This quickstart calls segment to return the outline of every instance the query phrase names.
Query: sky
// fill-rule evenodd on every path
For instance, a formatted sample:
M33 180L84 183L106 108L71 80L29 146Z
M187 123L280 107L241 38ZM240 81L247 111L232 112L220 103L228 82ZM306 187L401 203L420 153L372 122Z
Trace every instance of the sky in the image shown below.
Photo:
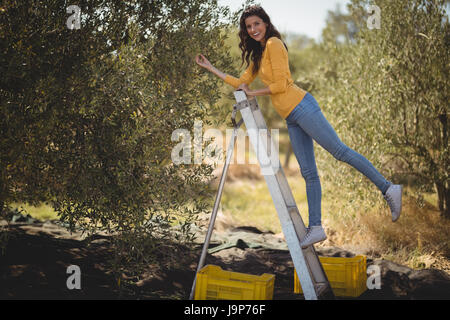
M273 24L280 32L292 32L306 35L318 41L321 35L321 31L325 26L325 22L328 10L334 11L338 3L342 12L347 14L346 4L352 2L349 0L258 0L254 3L259 3L264 9L270 17ZM242 0L218 0L219 5L227 5L233 10L239 9L244 1Z

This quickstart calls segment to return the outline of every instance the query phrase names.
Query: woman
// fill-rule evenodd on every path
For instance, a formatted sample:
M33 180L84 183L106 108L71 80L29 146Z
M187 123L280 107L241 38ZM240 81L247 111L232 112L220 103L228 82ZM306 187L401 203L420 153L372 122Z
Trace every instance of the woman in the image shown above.
M324 116L315 98L309 93L296 86L293 82L289 68L287 48L282 41L279 33L272 24L268 15L260 6L249 6L243 13L240 19L239 46L242 52L242 61L246 60L247 68L239 79L226 74L218 70L202 54L196 55L196 63L216 75L235 88L244 90L248 97L270 95L272 103L277 111L286 121L289 135L294 153L300 166L302 176L305 179L309 212L309 225L306 235L301 242L302 249L327 238L321 223L321 186L316 166L313 145L313 139L337 159L347 163L357 169L375 184L382 193L389 205L394 223L400 217L402 203L402 186L391 183L382 176L367 159L345 145L338 137L336 133ZM259 90L251 90L248 86L258 75L267 87Z

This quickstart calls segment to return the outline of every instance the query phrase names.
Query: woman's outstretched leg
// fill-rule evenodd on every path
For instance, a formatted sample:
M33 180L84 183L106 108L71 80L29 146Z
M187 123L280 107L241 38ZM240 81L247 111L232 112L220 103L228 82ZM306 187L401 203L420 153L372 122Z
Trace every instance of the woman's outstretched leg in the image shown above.
M302 129L304 133L310 137L318 143L338 160L345 162L352 166L364 175L374 183L382 193L390 207L393 221L398 220L401 210L401 206L402 186L394 184L384 178L372 164L365 157L348 147L340 140L335 131L323 115L317 102L312 95L308 93L301 102L291 113L286 120L288 128L296 125ZM312 245L314 236L308 233L306 237L311 239L304 239L305 245ZM317 231L317 234L323 232L323 228L321 231Z
M393 222L398 221L402 207L402 185L396 185L385 179L383 175L372 165L372 163L363 156L347 146L341 141L332 127L319 109L302 118L298 122L304 130L310 136L325 149L329 152L338 160L347 163L359 171L374 183L382 193L390 208ZM317 101L314 104L318 106Z
M295 122L314 140L337 159L347 163L355 168L373 182L384 195L392 183L386 180L372 164L363 156L345 145L339 138L333 128L322 113L318 104L312 95L307 95L301 103L299 110L303 109L303 113L299 112L295 118Z

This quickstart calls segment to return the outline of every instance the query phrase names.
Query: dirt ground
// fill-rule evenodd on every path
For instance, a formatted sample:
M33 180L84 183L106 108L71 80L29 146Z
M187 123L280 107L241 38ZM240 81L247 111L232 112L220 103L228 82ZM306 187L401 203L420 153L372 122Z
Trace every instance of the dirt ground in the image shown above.
M194 251L186 250L180 257L179 267L171 268L151 266L137 279L133 280L126 290L119 291L117 284L107 262L112 253L107 237L98 237L88 245L80 234L71 234L64 228L52 221L33 223L12 223L9 227L9 240L6 249L0 257L0 299L188 299L201 250L201 243ZM220 230L215 234L210 248L217 251L208 255L206 263L220 266L224 269L258 275L269 273L276 275L273 300L284 300L303 299L303 295L293 294L294 280L294 268L289 254L282 239L277 235L263 233L253 228ZM368 290L356 299L450 299L450 276L443 271L434 269L415 270L384 260L368 260L368 266L372 264L380 266L381 272L381 289ZM68 290L66 283L69 275L66 268L71 265L78 265L81 271L81 289ZM329 247L318 250L319 255L350 257L354 254L335 247ZM224 243L223 238L229 242Z

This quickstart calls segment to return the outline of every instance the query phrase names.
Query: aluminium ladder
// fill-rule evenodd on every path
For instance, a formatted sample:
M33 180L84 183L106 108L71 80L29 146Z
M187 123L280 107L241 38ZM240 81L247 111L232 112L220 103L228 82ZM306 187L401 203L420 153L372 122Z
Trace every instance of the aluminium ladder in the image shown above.
M283 170L280 164L278 154L275 160L270 150L277 150L268 130L261 111L255 98L248 100L244 91L239 90L234 92L237 103L233 108L232 121L234 128L227 152L226 158L207 233L190 296L191 301L194 297L197 273L203 268L221 197L226 176L231 159L237 136L237 130L244 121L245 123L250 141L254 149L261 167L261 171L266 181L276 209L282 228L303 292L305 299L310 300L316 300L324 296L335 298L326 275L315 250L312 245L302 250L300 240L306 235L306 228L303 222ZM235 117L237 110L241 112L242 119L236 124Z

